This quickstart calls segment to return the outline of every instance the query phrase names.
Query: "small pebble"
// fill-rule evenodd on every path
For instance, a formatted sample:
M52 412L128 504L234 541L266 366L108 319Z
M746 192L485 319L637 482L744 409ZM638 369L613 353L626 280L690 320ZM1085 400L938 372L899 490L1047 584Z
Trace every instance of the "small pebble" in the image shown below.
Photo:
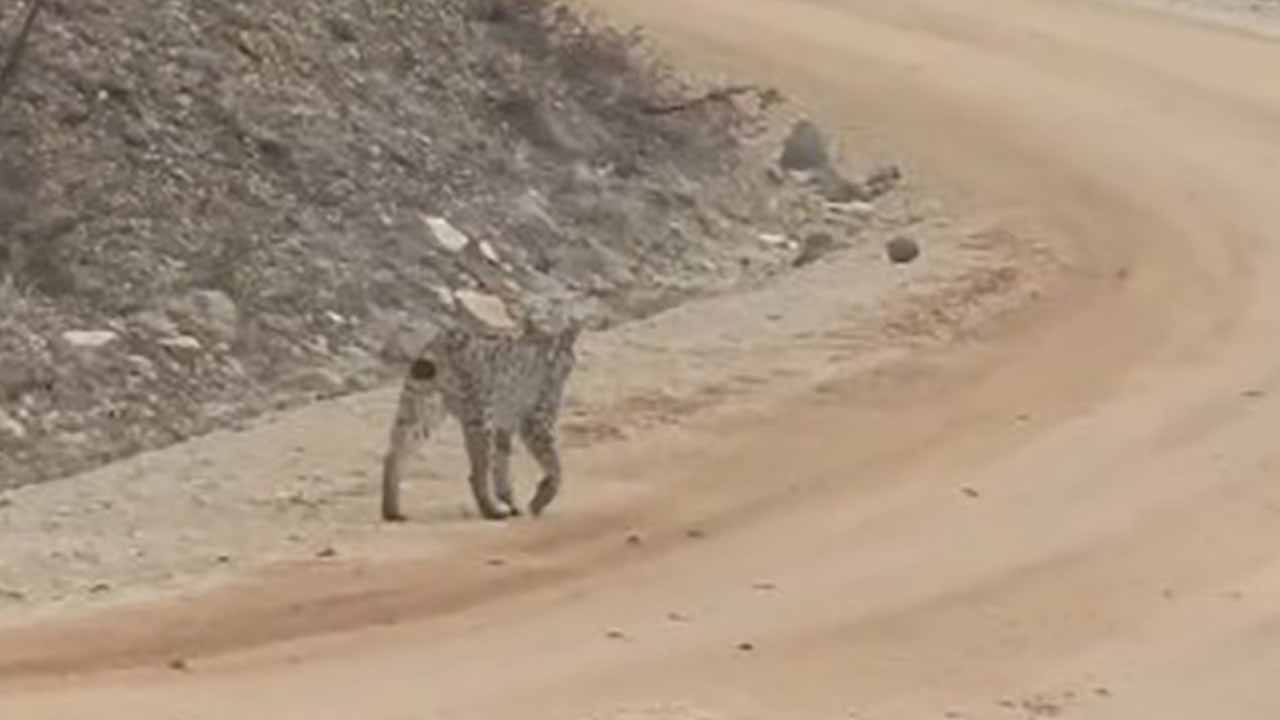
M182 658L176 658L168 661L168 667L173 670L183 672L189 671L190 667L186 659Z
M910 263L916 259L920 253L919 245L910 238L901 236L889 241L886 245L886 252L889 258L893 263L900 264Z
M337 556L338 554L337 550L332 547L324 547L316 553L316 557L321 558L332 558Z
M606 636L610 639L619 640L626 639L625 633L620 630L616 629L611 629L606 632Z
M637 546L642 545L644 541L642 536L639 533L633 532L626 537L626 542L628 545Z
M755 650L755 647L753 643L744 641L738 644L737 647L738 650L744 652L750 652Z
M695 528L686 531L686 536L691 539L702 539L706 537L706 532L700 529Z
M772 591L777 589L776 583L768 582L758 582L753 584L753 589L761 591Z
M979 491L971 487L966 486L961 489L962 493L971 498L978 498L980 495Z

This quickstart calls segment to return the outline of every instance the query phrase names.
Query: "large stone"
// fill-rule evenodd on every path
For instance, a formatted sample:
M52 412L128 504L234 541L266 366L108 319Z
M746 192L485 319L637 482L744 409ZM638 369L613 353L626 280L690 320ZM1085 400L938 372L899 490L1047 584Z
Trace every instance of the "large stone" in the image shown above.
M815 170L828 166L829 157L824 139L816 125L809 121L803 120L796 123L785 142L779 164L784 170L805 171Z
M506 329L515 328L516 324L509 314L505 305L501 299L488 293L464 289L456 291L454 294L459 306L474 319L493 328Z

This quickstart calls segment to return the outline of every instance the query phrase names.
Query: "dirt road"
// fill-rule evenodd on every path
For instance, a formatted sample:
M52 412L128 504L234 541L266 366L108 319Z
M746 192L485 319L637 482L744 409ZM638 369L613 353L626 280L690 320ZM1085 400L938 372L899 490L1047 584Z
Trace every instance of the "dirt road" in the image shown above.
M623 486L658 488L539 524L480 530L449 557L276 576L179 607L119 615L25 636L30 648L80 647L85 670L111 641L145 629L207 638L193 656L218 644L195 630L223 627L234 645L299 622L299 637L340 615L382 624L192 661L185 672L154 665L104 674L22 676L0 694L0 717L28 720L86 718L683 718L1272 718L1280 716L1280 562L1280 459L1274 438L1280 411L1275 182L1280 163L1280 44L1088 2L907 0L597 0L616 19L643 23L687 61L775 82L857 137L892 143L955 204L1049 238L1075 260L1069 274L1034 308L978 342L897 363L878 375L824 373L818 391L750 401L684 429L591 454L580 472L607 470ZM337 584L351 588L325 607L294 615L260 613L266 597L307 597ZM496 551L521 572L481 561ZM618 540L627 527L640 528L636 544Z

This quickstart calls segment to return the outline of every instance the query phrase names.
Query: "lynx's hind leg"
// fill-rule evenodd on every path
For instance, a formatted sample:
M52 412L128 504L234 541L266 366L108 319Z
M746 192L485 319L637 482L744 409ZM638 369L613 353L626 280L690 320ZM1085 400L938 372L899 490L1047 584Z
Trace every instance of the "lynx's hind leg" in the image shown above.
M559 491L562 479L561 461L557 447L554 426L543 417L535 417L524 420L521 427L521 439L542 470L544 475L537 488L530 504L530 513L537 517L555 498Z
M510 430L499 429L494 432L494 458L493 477L494 495L499 502L505 505L509 515L519 515L520 511L515 503L510 472L510 463L512 451L512 434Z
M382 491L382 516L385 521L393 522L406 520L400 505L400 485L405 463L417 448L429 438L444 414L443 401L435 384L438 369L433 359L419 358L413 362L409 369L399 397L398 407L391 430L388 448L384 457Z

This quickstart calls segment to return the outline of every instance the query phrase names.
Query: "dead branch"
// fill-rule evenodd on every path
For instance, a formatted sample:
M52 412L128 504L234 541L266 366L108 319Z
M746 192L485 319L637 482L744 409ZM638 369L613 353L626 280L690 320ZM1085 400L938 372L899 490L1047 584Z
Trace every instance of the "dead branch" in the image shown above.
M8 53L3 66L0 70L0 106L2 106L4 99L14 82L17 70L23 56L29 36L35 24L36 19L46 0L31 0L24 22Z

